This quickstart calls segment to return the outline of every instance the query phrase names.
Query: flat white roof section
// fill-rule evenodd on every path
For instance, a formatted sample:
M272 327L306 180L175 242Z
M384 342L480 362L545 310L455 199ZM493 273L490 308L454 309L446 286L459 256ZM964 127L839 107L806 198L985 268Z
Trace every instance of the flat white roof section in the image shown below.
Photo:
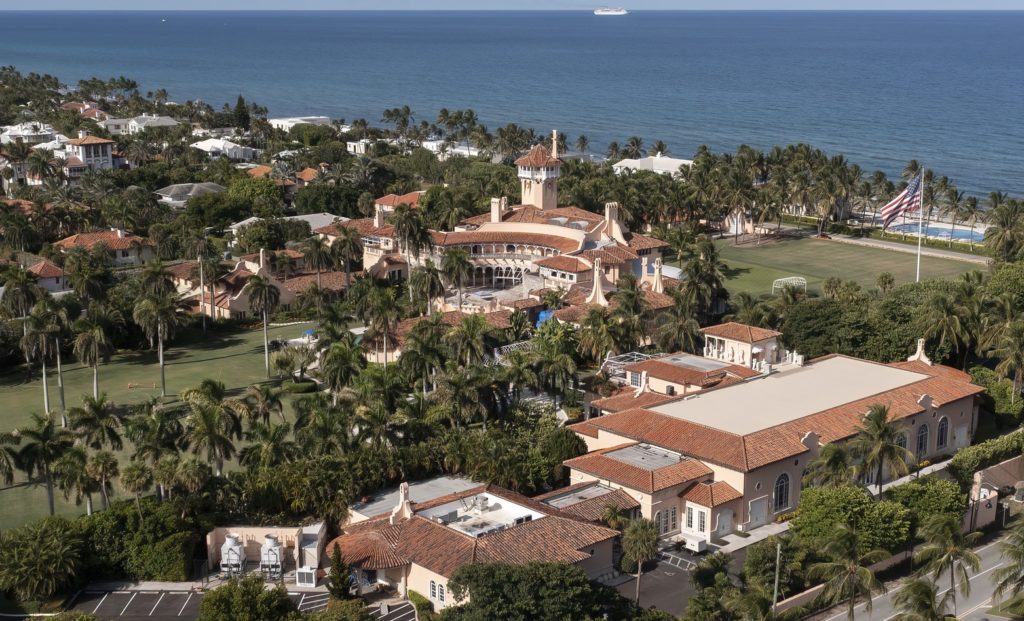
M708 372L727 368L733 365L730 363L685 353L681 353L656 359L659 361L672 364L676 366L694 369Z
M929 376L872 362L837 356L804 367L773 374L732 386L727 390L702 391L682 399L650 408L654 412L740 435L746 435L923 380Z
M471 480L459 477L440 476L430 479L409 483L409 489L410 500L414 503L424 503L450 494L463 492L481 485ZM366 503L354 503L351 508L365 517L373 517L390 511L397 506L399 498L398 486L373 495Z
M651 471L677 464L684 459L680 454L657 447L645 444L639 444L606 453L605 456L623 463Z
M543 518L545 514L532 510L501 497L486 493L480 493L419 512L418 515L437 522L471 537L477 538L494 532L498 532L525 522Z
M544 503L556 508L561 509L575 505L581 502L598 498L609 494L615 491L614 489L598 482L592 485L574 490L561 495L545 499Z

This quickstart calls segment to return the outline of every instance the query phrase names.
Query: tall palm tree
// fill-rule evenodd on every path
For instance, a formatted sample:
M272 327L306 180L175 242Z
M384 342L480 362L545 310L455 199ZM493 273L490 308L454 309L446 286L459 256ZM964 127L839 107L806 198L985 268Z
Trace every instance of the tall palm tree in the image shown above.
M1024 384L1024 320L1017 320L1010 325L995 344L989 355L999 360L994 370L1004 377L1013 377L1014 390L1011 394L1011 403L1015 402L1015 398L1019 395Z
M423 265L415 267L410 276L409 286L414 295L424 300L427 315L433 315L433 301L444 296L445 290L441 272L431 259L427 258Z
M361 349L351 342L345 341L333 342L322 354L319 369L319 376L326 384L331 393L333 402L336 406L342 390L350 385L366 365Z
M993 596L998 597L1008 593L1012 599L1012 604L1008 605L1004 604L1006 611L1016 615L1024 614L1024 600L1018 597L1024 589L1024 517L1018 515L1010 525L1005 536L999 544L1000 555L1005 565L994 572L993 578L996 582L996 587Z
M359 235L354 229L342 226L336 226L337 231L335 238L331 245L331 251L336 267L342 269L345 274L345 283L346 293L348 292L350 283L350 270L352 262L362 254L362 250L361 239Z
M809 462L803 481L805 487L817 486L822 487L827 487L845 485L851 483L855 477L855 470L850 452L844 444L831 442L822 446L819 455Z
M622 540L622 549L623 557L627 562L636 564L636 579L635 602L639 606L640 596L640 584L643 571L643 565L655 557L658 550L658 537L657 530L653 522L642 517L629 522L623 533Z
M16 433L6 432L0 432L0 480L4 485L8 485L13 482L17 456L17 452L13 447L17 445L20 441L20 436Z
M225 459L229 459L235 454L235 446L232 440L241 436L240 416L246 411L244 404L238 401L223 398L223 391L202 386L182 392L181 399L189 405L190 413L185 417L184 436L194 453L205 452L207 463L213 466L216 476L222 476Z
M34 360L40 362L42 371L42 383L44 411L50 413L50 406L48 388L48 382L47 359L54 353L54 342L52 338L52 328L46 316L39 312L31 312L25 321L26 330L20 341L20 346L27 360Z
M161 396L166 398L166 386L164 352L164 343L169 339L173 338L176 329L185 322L181 299L175 294L156 294L150 293L140 298L133 309L133 319L150 339L156 341L158 349L158 362L160 370Z
M387 366L389 340L395 337L398 324L403 315L394 287L374 287L367 296L366 315L369 335L374 342L380 338L383 345L384 366Z
M972 253L974 249L974 229L979 222L984 222L986 217L986 213L981 207L977 198L978 197L970 196L964 200L960 213L961 219L970 230L969 242Z
M55 511L53 489L54 483L53 466L61 456L73 446L74 435L70 430L58 427L50 414L41 415L33 413L31 417L33 426L19 429L19 435L22 441L22 446L18 453L17 462L30 478L35 474L42 476L46 486L49 512L53 516Z
M107 400L106 394L102 394L98 399L87 396L83 397L82 406L73 408L69 411L71 427L78 436L81 442L90 447L96 449L107 447L118 451L122 449L123 443L120 430L124 427L126 417L123 411Z
M248 280L243 290L248 296L250 310L262 317L264 340L266 378L270 379L270 362L268 329L269 315L275 311L280 302L280 291L269 278L253 275Z
M600 363L615 347L614 327L612 318L609 312L605 307L596 306L589 308L580 323L581 333L580 342L581 352L591 360Z
M908 449L901 445L899 438L902 426L890 421L888 407L880 404L874 404L869 409L857 431L857 435L851 442L851 450L864 472L874 472L879 496L882 489L884 475L889 472L896 476L905 476L909 470L908 464L913 461L914 456Z
M57 482L57 486L61 489L66 500L71 500L73 495L77 506L84 501L86 506L87 515L92 515L94 510L93 501L93 494L99 491L97 483L86 471L86 465L88 461L88 454L86 448L79 446L74 446L64 453L53 465L53 472Z
M86 464L86 473L98 483L104 509L109 509L111 485L113 479L119 475L119 465L116 456L112 453L108 451L98 451L92 455Z
M124 468L120 476L120 482L125 491L134 497L140 520L143 519L140 496L151 488L153 484L153 472L147 465L137 462L132 462Z
M668 352L683 351L696 354L702 350L702 336L696 315L687 298L680 293L678 289L673 289L669 292L673 298L673 305L666 311L658 314L655 321L655 331L653 337L659 347Z
M441 261L441 270L449 284L457 289L458 293L458 310L462 312L463 294L463 288L466 280L470 278L473 270L473 266L465 249L461 248L449 248L444 251Z
M862 553L859 548L859 536L856 530L845 524L840 524L834 536L823 548L822 553L828 560L813 564L808 571L808 578L821 581L825 584L821 596L827 601L834 604L845 603L847 608L847 618L852 621L857 600L864 599L866 610L870 613L872 609L872 599L874 595L887 592L884 584L878 580L869 566L889 556L884 550L873 550Z
M95 301L90 304L84 316L74 323L75 337L73 343L73 352L82 364L92 367L93 373L92 391L94 400L99 397L98 365L101 361L108 362L114 350L114 345L111 334L124 322L120 312Z
M64 336L69 328L70 320L67 308L51 297L47 296L40 300L33 309L33 313L37 313L46 326L46 330L53 338L53 350L55 357L58 384L59 410L62 420L62 424L66 426L66 406L63 376L62 354Z
M139 278L140 287L144 294L149 294L159 296L164 296L172 294L175 290L173 279L171 273L163 263L157 258L146 263L143 267L140 273Z
M932 295L927 305L925 338L936 338L940 347L949 345L959 358L962 353L965 363L968 352L969 332L964 321L964 309L958 305L953 297L938 291Z
M465 359L465 366L480 365L483 361L487 350L486 346L487 338L491 335L492 329L486 318L483 314L472 314L461 318L458 324L451 329L444 337L455 359L460 360Z
M251 385L247 390L244 401L245 407L245 413L251 422L260 422L264 425L268 425L272 415L277 414L285 422L283 403L281 399L281 390L266 384Z
M937 584L926 578L909 578L904 580L900 589L893 597L893 604L899 612L890 619L894 621L956 621L956 615L947 612L951 590L940 598Z
M331 253L331 247L324 237L314 236L307 239L303 242L303 254L305 265L309 268L314 269L316 273L316 285L319 290L321 287L321 272L326 269L330 268L334 262L334 258ZM317 309L318 322L320 315L320 305L318 300Z
M949 572L950 586L949 593L951 597L954 618L957 612L956 595L958 577L960 592L967 598L970 594L970 577L968 570L976 573L980 567L980 557L972 550L972 546L980 539L981 533L977 532L966 534L962 533L960 517L942 513L929 516L919 528L918 536L925 542L915 555L915 563L922 565L925 571L935 574L935 581L939 580L944 572Z

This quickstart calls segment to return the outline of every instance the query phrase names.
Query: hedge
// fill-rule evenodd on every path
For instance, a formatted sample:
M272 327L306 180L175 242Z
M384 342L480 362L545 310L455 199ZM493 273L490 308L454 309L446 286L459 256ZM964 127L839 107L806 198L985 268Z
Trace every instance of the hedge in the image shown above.
M286 383L282 386L285 391L292 394L302 394L315 392L318 384L314 381L310 380L308 381Z
M959 450L948 465L947 470L966 491L972 483L974 473L985 468L1020 455L1024 446L1024 431L1019 430L1012 433Z
M407 595L409 600L413 605L417 612L417 617L422 621L428 621L439 617L433 610L433 605L426 597L414 590L409 590Z

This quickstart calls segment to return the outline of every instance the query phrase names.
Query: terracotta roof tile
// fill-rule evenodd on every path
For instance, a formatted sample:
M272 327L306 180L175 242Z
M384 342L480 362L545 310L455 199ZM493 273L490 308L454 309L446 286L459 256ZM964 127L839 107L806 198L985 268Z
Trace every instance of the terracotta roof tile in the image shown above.
M65 275L65 273L63 269L49 260L44 259L29 267L27 270L38 278L59 278Z
M77 146L90 145L94 145L113 144L113 141L95 136L89 135L84 137L68 140L66 144Z
M535 265L570 273L584 273L592 270L592 264L575 257L563 255L558 255L542 259L534 262Z
M628 511L640 508L640 503L626 492L620 489L611 489L608 493L592 498L584 498L573 504L561 507L562 512L571 514L588 521L599 522L604 509L609 506L614 506L624 511ZM599 484L591 481L571 485L567 487L557 489L534 498L537 500L546 501L552 498L564 496Z
M589 453L585 455L565 461L565 466L648 494L711 475L713 471L698 460L687 458L669 466L651 470L633 465L609 455L615 451L635 445L637 443L628 443Z
M151 245L147 239L132 234L110 230L76 234L55 242L54 245L60 248L81 247L89 250L101 243L111 250L127 250L137 243L147 245Z
M660 358L654 358L624 366L622 370L638 373L647 372L649 377L658 379L678 384L706 387L717 385L729 375L736 376L743 379L753 378L761 374L757 371L740 365L730 365L724 368L709 371L670 362L671 355ZM694 355L695 361L703 359Z
M479 230L475 231L455 232L446 233L440 232L434 232L434 244L441 247L449 246L495 243L500 244L516 244L533 245L556 250L563 253L571 253L579 250L580 243L571 238L548 234Z
M295 175L297 179L299 179L306 183L309 183L315 180L319 174L319 171L316 169L307 167Z
M303 293L312 285L317 283L317 277L316 273L308 273L288 277L281 280L281 285L286 289L296 294ZM320 273L320 285L323 290L330 291L341 291L345 290L346 274L344 271L329 271ZM348 279L351 281L351 274Z
M718 481L720 482L700 482L696 483L680 494L680 497L687 501L706 507L713 508L738 499L742 497L742 494L726 482Z
M537 167L558 166L562 163L559 159L553 157L548 149L540 143L532 147L528 153L515 160L517 166Z
M638 395L635 388L625 386L609 397L593 400L590 404L605 413L610 414L631 409L653 407L660 404L675 400L676 396L670 396L650 391L643 392ZM596 436L596 429L594 435Z
M400 204L405 204L411 207L419 207L419 201L425 193L424 191L415 191L400 195L394 193L375 199L374 204L389 207L396 207Z
M639 234L632 233L627 235L627 240L628 246L632 249L637 250L659 248L666 247L670 244L661 240L651 237Z
M260 165L250 168L246 171L249 176L259 178L264 177L268 177L273 171L272 167L264 165Z
M746 325L734 322L729 322L703 328L702 331L705 335L720 337L726 339L747 343L753 343L781 336L781 332Z

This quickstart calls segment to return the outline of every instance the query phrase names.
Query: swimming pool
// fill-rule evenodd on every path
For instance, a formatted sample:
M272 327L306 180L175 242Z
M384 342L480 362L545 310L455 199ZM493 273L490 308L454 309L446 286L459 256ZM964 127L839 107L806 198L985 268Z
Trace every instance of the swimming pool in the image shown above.
M957 228L952 231L952 239L956 241L981 243L985 235L981 232L965 228ZM951 229L944 226L928 225L925 229L925 235L930 238L945 239L950 239ZM890 226L886 231L894 233L902 233L918 235L919 226L916 222Z

